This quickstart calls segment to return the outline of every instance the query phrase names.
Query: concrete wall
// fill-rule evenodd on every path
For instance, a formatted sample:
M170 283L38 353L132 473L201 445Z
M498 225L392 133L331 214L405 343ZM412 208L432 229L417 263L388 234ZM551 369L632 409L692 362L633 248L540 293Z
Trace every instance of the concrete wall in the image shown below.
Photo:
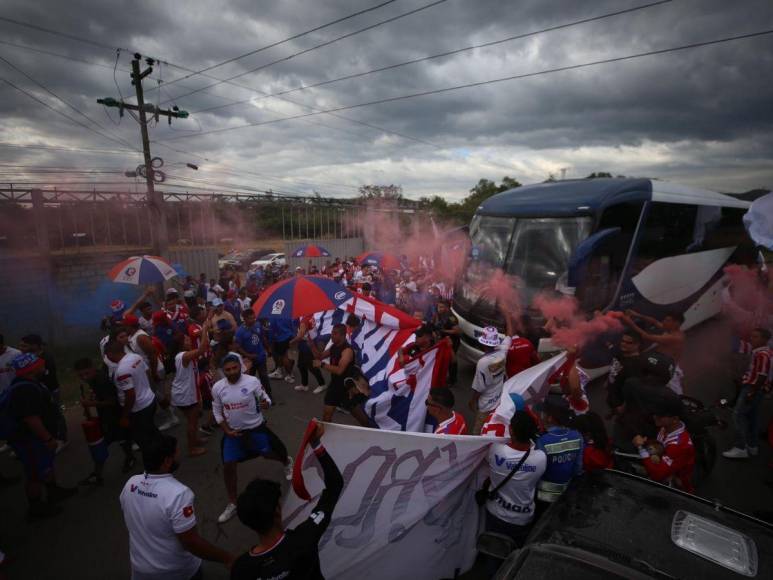
M291 269L294 269L297 265L307 269L310 259L314 265L319 267L323 266L327 260L334 260L337 256L343 259L351 256L355 257L365 251L362 238L347 238L345 239L315 240L294 240L285 242L284 251L288 258L288 263ZM289 256L299 247L313 243L325 248L331 253L331 258L290 258Z
M128 305L135 300L142 290L138 287L110 282L105 276L112 266L131 255L137 255L144 252L98 252L51 256L50 279L44 258L33 255L0 258L4 282L0 287L0 333L4 334L9 345L17 342L19 337L32 332L39 333L57 349L95 343L101 335L99 324L101 318L110 312L109 307L112 300L121 299ZM187 273L197 277L202 271L213 277L217 271L217 253L215 248L190 248L170 251L170 261L181 265Z

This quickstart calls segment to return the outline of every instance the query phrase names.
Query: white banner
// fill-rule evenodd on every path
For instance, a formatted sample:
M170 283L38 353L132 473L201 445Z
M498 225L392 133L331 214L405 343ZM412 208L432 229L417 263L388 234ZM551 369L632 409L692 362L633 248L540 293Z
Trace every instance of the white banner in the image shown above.
M331 524L319 543L322 571L325 577L338 580L392 580L396 579L431 580L450 578L469 569L475 560L475 546L481 514L473 495L480 486L486 470L482 468L489 445L497 439L468 436L440 436L429 434L379 430L326 423L323 443L343 474L344 488L333 514ZM301 500L292 489L285 500L283 511L286 526L292 529L308 517L323 488L321 469L315 457L306 448L302 465L303 479L312 501Z

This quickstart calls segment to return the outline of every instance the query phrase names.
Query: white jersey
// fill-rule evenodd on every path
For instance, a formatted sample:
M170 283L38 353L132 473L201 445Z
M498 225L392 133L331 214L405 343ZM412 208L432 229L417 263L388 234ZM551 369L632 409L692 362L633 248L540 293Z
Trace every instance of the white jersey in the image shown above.
M115 380L117 388L117 394L120 405L124 406L125 398L125 392L134 388L136 398L131 411L133 413L143 410L152 404L155 396L150 387L147 372L147 366L141 357L136 354L127 354L119 361L116 371L116 376Z
M506 356L512 340L507 336L497 349L486 354L478 360L472 385L472 389L480 393L478 401L478 412L492 412L499 404L502 392L503 385L506 379Z
M148 356L143 349L139 346L138 341L140 336L147 336L150 338L149 334L143 330L137 330L129 339L128 348L131 352L140 356L143 360L148 368L150 368L150 361ZM157 371L159 375L163 374L164 370L163 362L159 356L157 362Z
M152 333L153 327L152 320L141 315L138 318L140 329L149 335Z
M254 429L263 424L264 420L259 404L262 399L270 403L272 402L262 387L260 382L257 378L250 375L242 374L237 382L232 384L225 377L212 386L212 399L213 415L219 424L226 420L231 429L236 431Z
M184 352L180 352L175 357L175 361L176 373L171 385L171 404L177 407L185 407L199 403L199 394L197 386L198 376L198 372L197 359L190 360L186 368L183 363Z
M176 535L196 527L196 518L194 512L194 493L170 474L141 474L130 477L120 495L120 501L130 539L130 557L133 580L188 580L199 570L202 560L185 550Z
M10 347L5 347L4 352L0 356L0 393L12 382L15 377L15 371L10 362L17 356L21 354L20 350Z
M532 447L528 458L513 476L495 495L494 499L487 501L486 508L493 516L505 522L517 525L527 525L533 520L535 505L534 500L536 487L546 468L547 461L545 453ZM509 474L522 458L525 452L514 449L507 444L495 443L489 448L488 457L490 472L490 489L492 490Z
M240 311L244 312L242 311L249 309L251 305L251 300L248 296L244 298L237 298L237 302L238 302L240 307Z

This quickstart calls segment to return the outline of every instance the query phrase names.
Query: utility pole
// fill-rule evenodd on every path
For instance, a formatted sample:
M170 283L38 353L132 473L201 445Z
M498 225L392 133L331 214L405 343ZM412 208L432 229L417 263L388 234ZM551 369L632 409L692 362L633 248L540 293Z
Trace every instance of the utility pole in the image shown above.
M189 114L185 111L179 110L175 107L171 110L159 108L152 104L145 104L142 80L152 73L155 62L152 58L145 58L148 68L140 72L140 63L141 55L136 53L132 62L132 83L135 87L137 101L137 105L110 98L97 99L97 102L106 106L119 108L119 115L123 117L124 109L138 111L143 150L148 203L151 211L151 224L155 233L153 247L153 253L158 256L168 258L168 248L169 242L165 206L163 195L155 191L155 173L152 163L150 148L146 113L150 113L158 121L160 116L166 116L170 125L172 118L187 118Z

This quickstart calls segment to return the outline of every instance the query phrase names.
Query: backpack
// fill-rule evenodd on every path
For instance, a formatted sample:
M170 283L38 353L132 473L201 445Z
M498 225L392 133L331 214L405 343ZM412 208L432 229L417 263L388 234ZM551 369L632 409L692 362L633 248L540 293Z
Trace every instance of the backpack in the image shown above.
M47 390L43 385L30 381L22 380L18 380L13 382L5 389L0 394L0 440L10 440L17 434L20 424L19 420L13 416L10 406L13 391L21 385L32 385L37 388Z

